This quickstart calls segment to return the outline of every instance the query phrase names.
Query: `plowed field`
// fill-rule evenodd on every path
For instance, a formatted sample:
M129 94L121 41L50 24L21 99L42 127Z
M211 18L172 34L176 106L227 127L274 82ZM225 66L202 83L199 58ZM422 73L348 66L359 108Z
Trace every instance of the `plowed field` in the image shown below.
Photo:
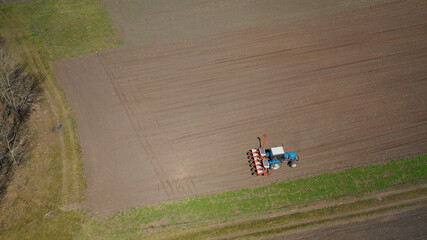
M88 189L86 196L89 209L99 212L114 210L196 195L267 184L273 182L425 153L427 149L427 8L426 4L411 5L411 0L392 3L284 23L266 25L175 42L123 47L56 62L52 67L65 92L76 117ZM285 151L296 151L301 157L299 168L294 169L283 167L268 177L251 177L246 157L247 150L258 145L257 136L268 135L266 147L284 145Z

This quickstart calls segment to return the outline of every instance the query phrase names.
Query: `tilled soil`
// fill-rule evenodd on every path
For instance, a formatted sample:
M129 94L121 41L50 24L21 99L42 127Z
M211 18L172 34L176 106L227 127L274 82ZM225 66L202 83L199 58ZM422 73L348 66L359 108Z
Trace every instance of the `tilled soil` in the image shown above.
M253 27L260 27L268 25L308 18L339 12L347 9L355 9L392 1L394 0L348 0L344 1L338 0L262 0L187 0L183 1L171 0L154 1L150 0L102 0L103 5L105 6L126 46L168 43L221 33L242 30ZM421 0L411 0L411 4L415 6L419 5Z
M197 195L255 186L351 167L422 154L427 151L427 107L426 103L427 77L427 7L425 3L414 7L407 0L279 25L259 27L179 42L136 47L123 47L53 63L53 69L63 88L73 110L77 122L87 185L86 203L89 209L96 212L109 212L120 209ZM286 151L296 151L301 159L299 167L294 169L283 167L268 177L251 176L246 157L247 150L258 145L257 136L268 135L266 147L271 147L283 144Z

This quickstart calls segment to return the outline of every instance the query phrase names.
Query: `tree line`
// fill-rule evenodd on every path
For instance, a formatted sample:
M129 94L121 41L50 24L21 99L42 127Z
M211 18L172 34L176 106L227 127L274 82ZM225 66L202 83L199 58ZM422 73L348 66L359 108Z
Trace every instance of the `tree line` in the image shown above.
M43 91L42 84L44 78L42 75L28 72L26 65L18 61L7 53L4 42L0 35L0 196L6 190L7 184L13 174L14 170L27 159L34 145L31 140L28 123L29 118L35 107L40 100Z

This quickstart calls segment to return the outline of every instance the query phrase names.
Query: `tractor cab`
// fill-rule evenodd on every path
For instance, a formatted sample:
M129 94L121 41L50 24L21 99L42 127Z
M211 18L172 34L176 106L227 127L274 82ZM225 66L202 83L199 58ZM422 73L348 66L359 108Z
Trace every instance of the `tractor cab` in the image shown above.
M269 160L267 161L263 161L263 164L265 168L275 170L280 168L283 162L287 162L289 166L293 168L297 166L297 156L295 152L285 152L282 145L277 147L275 147L265 150L267 156Z

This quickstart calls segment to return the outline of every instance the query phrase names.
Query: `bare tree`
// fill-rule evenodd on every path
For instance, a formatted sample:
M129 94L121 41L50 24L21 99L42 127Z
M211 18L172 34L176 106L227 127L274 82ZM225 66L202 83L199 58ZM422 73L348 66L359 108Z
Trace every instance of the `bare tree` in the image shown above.
M16 165L18 165L23 162L24 158L31 149L29 139L30 133L29 135L28 129L27 122L17 121L13 119L7 118L5 113L0 119L0 144L4 150L3 149L4 155L9 157L9 161Z
M7 115L13 113L17 115L21 121L25 120L31 111L34 105L39 101L42 90L42 85L43 77L40 75L28 73L24 64L20 64L15 60L7 55L4 49L0 47L0 103L6 111Z
M28 125L27 121L36 104L40 101L40 97L42 93L42 82L44 78L40 75L29 73L26 70L26 66L17 62L16 60L7 55L0 37L0 194L6 189L7 181L12 174L15 167L24 162L32 148Z

